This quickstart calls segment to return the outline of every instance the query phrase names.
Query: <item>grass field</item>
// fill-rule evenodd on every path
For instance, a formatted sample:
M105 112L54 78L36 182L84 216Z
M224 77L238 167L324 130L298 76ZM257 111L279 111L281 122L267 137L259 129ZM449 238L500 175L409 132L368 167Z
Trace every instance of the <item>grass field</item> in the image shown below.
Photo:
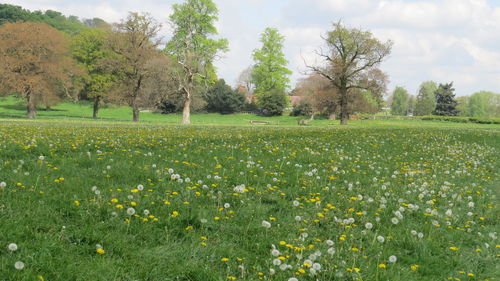
M39 108L37 120L42 120L48 122L54 122L94 124L103 123L108 126L112 123L117 124L130 123L132 118L132 113L130 107L125 107L111 106L102 108L99 112L99 118L95 120L91 118L92 114L92 108L90 104L86 103L62 103L47 111L43 108ZM307 117L301 117L282 116L276 117L264 117L251 114L237 114L231 115L209 114L192 114L191 119L193 125L222 126L282 127L294 126L298 126L298 121ZM468 124L433 121L411 120L360 120L348 122L350 127L381 127L404 128L413 127L417 128L430 127L477 128L487 128L500 129L500 125L480 124ZM27 120L26 115L26 109L23 101L12 97L0 97L0 120ZM181 123L182 116L178 114L170 114L166 115L150 112L141 112L140 117L140 124L147 124L177 125ZM331 120L314 120L306 126L310 127L339 127L339 121L332 121ZM253 124L249 121L265 121L269 124L263 125L259 125Z
M272 127L176 126L148 123L2 120L0 127L0 280L333 280L498 280L500 245L497 239L499 211L498 204L500 133L497 127L456 124L442 129L430 122L422 129L414 122L384 124L370 123L357 127Z

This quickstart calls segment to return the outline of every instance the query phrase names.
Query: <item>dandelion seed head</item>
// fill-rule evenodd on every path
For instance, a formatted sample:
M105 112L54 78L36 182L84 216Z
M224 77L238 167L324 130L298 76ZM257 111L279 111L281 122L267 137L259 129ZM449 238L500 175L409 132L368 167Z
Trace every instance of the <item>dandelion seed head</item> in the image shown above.
M12 252L16 251L18 248L17 244L13 243L10 243L8 246L8 250L10 250Z
M22 261L17 261L14 265L15 269L20 270L24 269L25 265Z

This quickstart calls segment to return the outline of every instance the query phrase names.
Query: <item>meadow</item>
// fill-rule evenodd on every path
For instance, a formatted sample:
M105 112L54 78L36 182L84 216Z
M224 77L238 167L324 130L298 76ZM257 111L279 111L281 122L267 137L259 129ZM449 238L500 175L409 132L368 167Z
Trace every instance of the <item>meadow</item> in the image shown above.
M0 126L0 280L278 280L498 280L500 246L498 241L499 213L498 203L500 135L499 125L454 124L443 128L439 122L394 122L390 124L354 122L350 127L246 126L179 126L150 122L141 123L77 121L52 121L1 120Z

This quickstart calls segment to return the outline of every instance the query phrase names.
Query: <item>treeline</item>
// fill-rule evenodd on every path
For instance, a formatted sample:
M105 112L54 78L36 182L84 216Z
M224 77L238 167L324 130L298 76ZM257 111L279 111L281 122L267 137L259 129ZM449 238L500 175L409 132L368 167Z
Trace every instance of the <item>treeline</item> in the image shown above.
M26 101L27 117L35 118L39 106L51 107L64 100L87 101L93 103L93 117L98 119L99 109L104 104L128 105L131 109L133 121L139 121L141 110L153 110L163 113L183 113L182 123L189 123L191 111L227 114L244 111L269 116L281 115L289 108L294 116L324 116L330 119L339 119L345 125L350 115L362 113L374 114L389 109L393 115L499 117L499 95L489 92L478 92L469 97L455 97L452 83L438 85L432 81L423 82L416 96L410 95L404 87L397 87L386 102L388 75L378 67L391 52L392 41L381 42L368 31L344 26L343 22L334 23L333 28L323 36L325 46L315 52L323 61L316 65L307 65L306 76L292 89L289 78L291 74L283 50L285 39L276 28L266 28L260 37L261 47L252 52L253 64L242 71L234 88L218 77L214 62L223 53L228 51L228 40L219 37L215 24L218 19L218 9L212 0L187 0L172 6L173 12L168 19L172 29L169 42L161 42L162 25L148 14L132 12L118 23L108 23L98 18L81 20L74 16L65 16L56 11L32 12L17 6L0 4L0 95L16 95Z
M431 115L442 116L460 116L469 117L496 118L500 117L500 94L496 94L492 92L482 91L474 93L470 96L462 96L457 98L454 92L453 83L439 84L433 81L426 81L421 84L416 96L410 95L406 89L402 87L397 87L393 92L390 100L391 104L391 113L394 115L407 116L405 115L418 116L427 116Z
M266 28L260 37L261 47L253 51L252 56L254 63L242 72L237 86L233 89L217 77L214 60L229 49L227 39L219 38L215 24L218 18L217 6L210 0L186 0L180 4L174 4L170 20L173 31L167 44L160 43L161 25L148 14L131 13L119 23L109 24L99 18L82 20L72 16L67 17L55 11L31 12L16 6L0 5L0 95L15 94L26 101L28 117L35 118L38 105L49 108L62 100L87 100L93 102L94 118L98 117L99 108L103 103L124 104L131 107L133 120L138 121L141 109L152 109L166 113L183 112L183 123L189 123L191 110L227 113L250 111L268 116L281 115L290 106L293 98L296 105L293 114L316 113L340 116L342 124L346 124L349 114L357 110L375 111L381 108L387 77L378 67L391 50L392 42L379 42L370 32L347 27L337 22L324 38L326 44L325 53L317 52L324 58L325 64L308 66L309 75L291 92L288 64L283 52L284 38L276 28Z

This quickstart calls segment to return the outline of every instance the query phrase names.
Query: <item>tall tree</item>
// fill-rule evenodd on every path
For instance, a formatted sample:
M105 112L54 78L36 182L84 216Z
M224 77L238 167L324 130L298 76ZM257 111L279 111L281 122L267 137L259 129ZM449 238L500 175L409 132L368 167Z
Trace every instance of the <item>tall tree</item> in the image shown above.
M161 41L156 37L161 27L161 25L148 14L129 13L128 17L119 24L115 25L114 32L109 38L109 46L120 58L114 66L120 69L121 77L119 90L121 99L132 108L133 117L133 121L139 121L140 105L146 102L145 82L149 77L153 75L150 62L160 55L157 49Z
M393 93L393 97L391 107L391 114L394 115L406 116L408 112L408 101L410 97L407 90L405 88L401 87L396 87Z
M183 4L173 4L173 13L170 17L170 21L174 29L174 33L172 38L166 45L165 52L173 57L179 65L179 71L176 75L180 91L183 93L184 102L182 123L186 124L190 123L190 116L191 106L196 89L201 84L203 84L210 80L216 80L215 69L213 62L220 51L227 51L228 43L226 39L211 39L211 37L218 34L215 24L218 18L218 10L215 4L212 0L186 0Z
M455 99L454 89L453 86L453 82L445 84L440 84L437 89L435 94L436 96L436 108L432 114L438 115L445 116L456 116L458 113L457 106L457 102Z
M49 100L53 100L63 84L70 82L71 72L76 69L74 61L69 57L68 42L65 36L52 27L44 23L23 22L9 23L0 26L0 83L3 94L16 93L27 101L27 117L32 118L36 117L36 107L37 103Z
M113 53L106 41L109 34L107 31L97 28L92 28L84 31L76 35L72 38L71 45L73 56L86 71L88 75L82 76L83 84L83 92L87 98L93 99L93 119L97 118L99 107L105 96L109 94L114 81L117 79L109 67L109 62L113 57Z
M373 84L369 82L369 73L378 67L380 64L391 52L392 42L388 41L384 43L373 37L372 32L351 28L347 28L341 22L334 24L334 29L328 33L325 39L327 46L327 50L321 50L316 53L325 60L325 65L321 66L308 66L312 71L321 75L329 80L338 91L340 98L340 114L341 124L347 124L348 116L348 111L349 95L356 89L369 89Z
M421 84L416 98L415 110L414 114L417 116L431 115L434 110L435 110L436 106L436 100L435 93L437 89L437 84L433 81L426 81Z
M255 91L257 98L262 97L265 93L273 90L284 91L289 87L290 80L289 77L292 73L286 66L288 62L283 52L283 46L285 37L281 35L277 29L273 28L266 28L262 34L260 40L262 44L262 48L254 50L253 57L255 64L252 71L252 79L255 86Z

